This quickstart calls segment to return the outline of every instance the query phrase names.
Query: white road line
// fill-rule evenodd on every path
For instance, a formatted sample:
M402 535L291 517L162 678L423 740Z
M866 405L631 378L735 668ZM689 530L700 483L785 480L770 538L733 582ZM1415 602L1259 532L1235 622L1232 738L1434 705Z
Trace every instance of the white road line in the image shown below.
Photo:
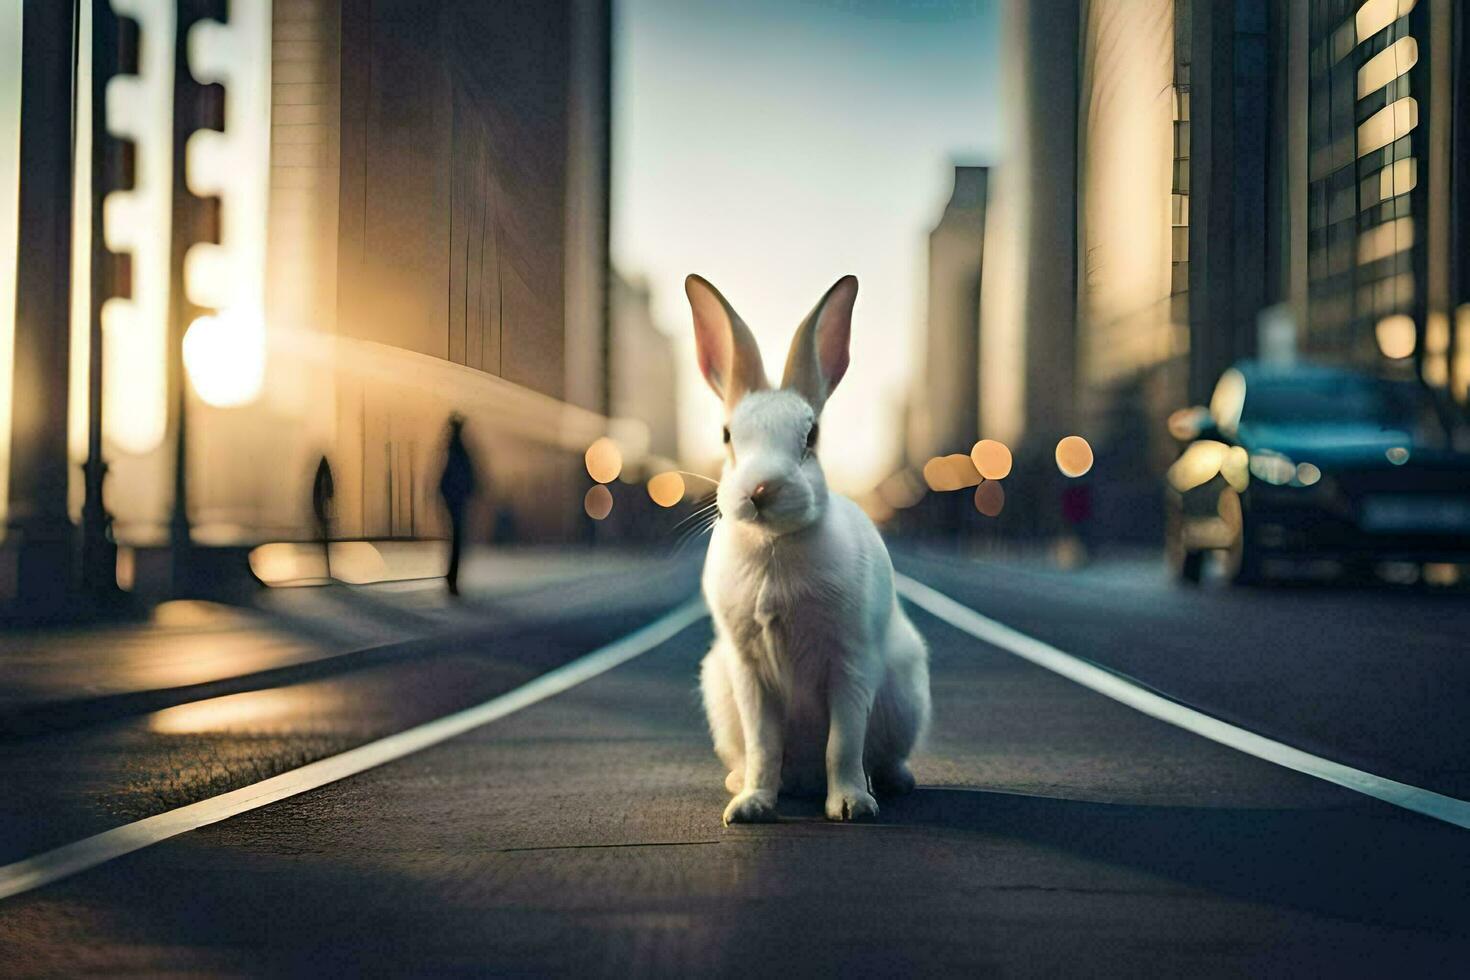
M106 831L0 868L0 900L29 891L181 834L334 782L430 747L569 690L664 643L706 615L703 601L695 598L619 640L550 671L513 690L475 706L318 761L243 788Z
M906 599L962 631L1152 717L1269 762L1330 782L1391 804L1463 828L1470 829L1470 803L1369 773L1300 750L1228 723L1154 693L1121 676L1004 625L907 576L897 575L897 589Z

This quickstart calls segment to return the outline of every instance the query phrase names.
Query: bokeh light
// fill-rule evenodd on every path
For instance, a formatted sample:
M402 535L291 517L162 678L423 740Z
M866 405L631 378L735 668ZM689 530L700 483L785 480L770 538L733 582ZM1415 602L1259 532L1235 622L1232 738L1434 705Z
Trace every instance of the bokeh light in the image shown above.
M1401 359L1409 357L1414 353L1417 337L1415 322L1410 316L1403 314L1396 314L1379 319L1375 327L1375 336L1379 347L1384 356L1391 359Z
M1168 417L1166 425L1172 437L1180 441L1197 440L1210 418L1208 410L1200 406L1194 406L1177 410Z
M1270 450L1262 450L1249 455L1251 475L1269 484L1279 486L1289 484L1298 475L1298 468L1290 458L1281 453Z
M1246 382L1243 374L1235 368L1230 368L1223 373L1212 395L1208 411L1218 428L1227 435L1233 435L1240 420L1246 395Z
M1221 493L1217 502L1217 512L1229 532L1233 534L1240 532L1243 521L1243 511L1239 495L1233 488L1226 488Z
M924 483L910 469L903 469L891 475L879 485L878 492L884 503L896 510L914 506L922 499L926 491Z
M998 517L1003 509L1005 501L1005 494L1001 484L993 480L987 480L976 488L974 503L977 510L982 514L988 517Z
M1249 454L1245 449L1239 446L1233 446L1228 449L1222 462L1220 470L1221 474L1236 491L1244 491L1249 485Z
M951 454L946 456L932 458L925 465L923 472L925 481L932 490L939 492L955 491L978 485L981 481L981 477L970 457L964 454Z
M664 472L656 475L649 480L647 486L647 491L651 499L660 507L669 508L674 506L682 500L686 490L683 478L678 472Z
M1081 477L1090 471L1094 463L1094 454L1087 440L1077 435L1070 435L1060 440L1056 446L1055 455L1057 466L1064 475L1071 478Z
M1192 443L1167 471L1168 482L1177 491L1182 493L1209 482L1220 472L1225 460L1227 445L1215 440L1202 440Z
M1446 563L1428 563L1423 566L1422 572L1425 583L1433 586L1446 587L1455 585L1460 579L1460 570L1457 565Z
M1385 454L1387 458L1393 465L1398 466L1402 465L1408 461L1410 457L1410 452L1408 448L1401 446L1395 446L1386 450Z
M609 489L604 485L599 483L588 490L584 498L584 509L587 515L595 520L601 521L608 517L613 507L613 498Z
M949 479L946 464L943 457L933 457L926 462L923 468L923 475L925 483L931 490L942 491L953 488L949 486Z
M590 445L585 454L585 463L587 471L593 480L603 484L610 483L617 478L622 469L623 463L622 453L615 441L605 436L597 439Z
M1008 447L994 439L982 439L972 447L970 457L978 472L986 481L1003 479L1010 474L1013 464L1012 454Z

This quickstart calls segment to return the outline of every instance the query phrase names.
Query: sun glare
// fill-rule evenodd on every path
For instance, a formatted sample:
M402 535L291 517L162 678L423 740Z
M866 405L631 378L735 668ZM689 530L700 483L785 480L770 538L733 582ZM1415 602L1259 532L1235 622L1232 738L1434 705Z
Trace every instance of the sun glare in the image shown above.
M202 400L215 407L236 407L250 403L261 393L265 370L265 347L264 326L258 319L238 311L232 311L213 316L201 316L190 325L183 339L183 358L190 381Z

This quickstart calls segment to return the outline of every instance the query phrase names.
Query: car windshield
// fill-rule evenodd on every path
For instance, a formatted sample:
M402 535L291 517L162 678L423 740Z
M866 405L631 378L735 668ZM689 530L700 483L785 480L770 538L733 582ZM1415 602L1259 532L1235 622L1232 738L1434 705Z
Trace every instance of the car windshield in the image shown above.
M1273 425L1363 426L1410 431L1443 431L1431 397L1419 385L1407 382L1393 382L1345 375L1322 380L1304 381L1298 378L1254 382L1249 385L1242 413L1242 422Z

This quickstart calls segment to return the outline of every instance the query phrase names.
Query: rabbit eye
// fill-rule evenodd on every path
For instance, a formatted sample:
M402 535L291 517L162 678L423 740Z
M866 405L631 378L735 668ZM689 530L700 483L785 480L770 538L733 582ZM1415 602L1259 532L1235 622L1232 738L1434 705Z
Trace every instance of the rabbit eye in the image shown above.
M819 426L815 423L813 423L806 437L805 448L806 454L809 456L814 449L818 439L819 431Z
M728 426L723 427L723 440L724 444L729 445L731 441L731 434Z

